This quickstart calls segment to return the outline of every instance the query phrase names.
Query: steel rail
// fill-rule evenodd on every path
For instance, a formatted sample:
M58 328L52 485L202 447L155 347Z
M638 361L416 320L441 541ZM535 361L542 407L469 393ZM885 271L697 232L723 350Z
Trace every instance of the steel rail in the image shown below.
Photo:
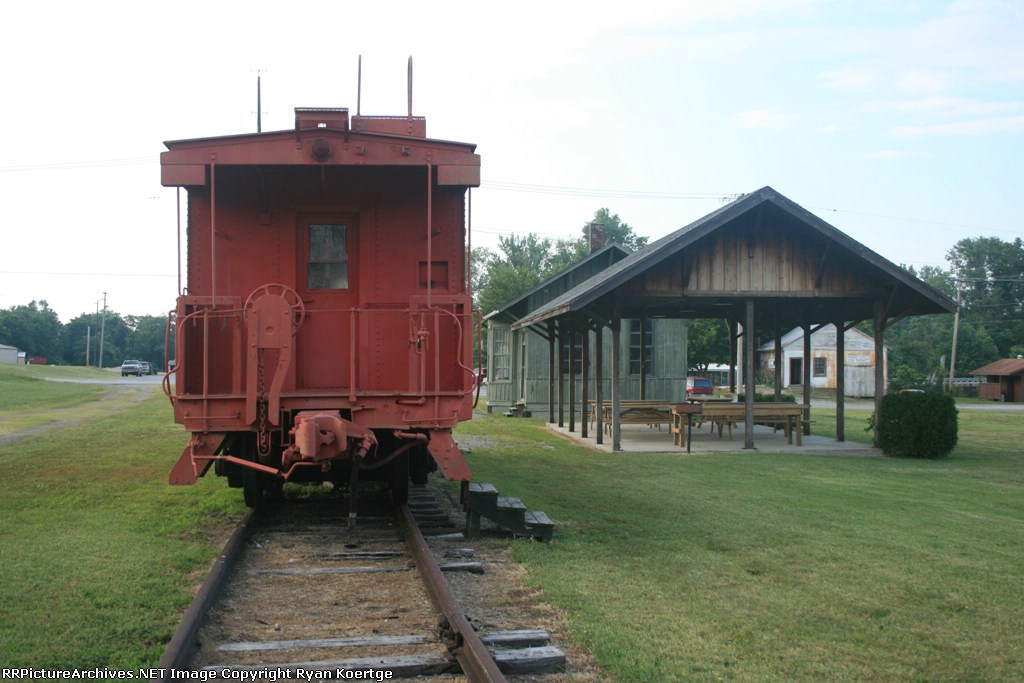
M403 505L396 509L396 519L412 552L430 598L436 610L445 617L454 636L450 649L458 661L470 683L505 683L506 679L499 669L489 651L468 621L452 591L431 553L407 505Z
M149 680L156 682L172 679L171 670L184 670L189 668L197 649L196 637L208 614L219 598L228 577L241 554L244 547L244 541L256 516L256 509L250 509L242 519L228 540L186 612L176 632L166 647L158 665L158 675Z

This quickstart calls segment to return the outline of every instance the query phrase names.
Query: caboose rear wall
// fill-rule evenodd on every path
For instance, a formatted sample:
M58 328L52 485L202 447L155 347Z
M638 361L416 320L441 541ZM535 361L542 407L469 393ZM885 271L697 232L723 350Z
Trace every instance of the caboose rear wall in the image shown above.
M350 385L348 374L351 314L339 310L362 309L357 340L359 356L357 383L362 391L407 392L416 372L404 360L409 357L410 322L405 312L412 297L430 294L444 301L465 299L464 311L468 314L463 251L464 187L433 187L429 265L427 257L427 189L425 167L217 167L216 172L216 278L211 277L210 186L189 188L187 260L189 295L202 296L232 297L239 307L254 290L269 283L285 284L307 297L308 318L296 338L296 351L282 392ZM331 299L331 313L317 307L321 292L306 292L306 267L303 261L304 220L312 216L349 222L349 289ZM210 373L209 393L235 393L245 375L245 355L230 350L246 337L239 320L211 328L211 341L233 339L232 344L212 343L211 367L235 369ZM466 387L466 380L453 362L442 367L442 386L454 390ZM434 343L454 345L458 327L443 321ZM467 314L459 357L468 366L472 333ZM186 393L197 393L199 377L185 370ZM190 344L202 346L202 335L193 330ZM189 358L200 358L199 348L188 349ZM333 317L333 326L321 322Z

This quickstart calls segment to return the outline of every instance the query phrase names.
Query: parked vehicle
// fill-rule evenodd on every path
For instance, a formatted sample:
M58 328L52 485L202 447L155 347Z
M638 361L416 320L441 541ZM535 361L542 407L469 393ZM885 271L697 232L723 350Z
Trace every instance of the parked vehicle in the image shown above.
M687 396L696 395L713 395L714 391L714 387L709 379L700 377L688 377L686 387Z
M146 361L139 361L140 369L140 374L150 375L153 374L152 368L150 363Z
M140 376L143 374L141 363L137 360L126 360L122 363L121 370L122 378L129 375Z

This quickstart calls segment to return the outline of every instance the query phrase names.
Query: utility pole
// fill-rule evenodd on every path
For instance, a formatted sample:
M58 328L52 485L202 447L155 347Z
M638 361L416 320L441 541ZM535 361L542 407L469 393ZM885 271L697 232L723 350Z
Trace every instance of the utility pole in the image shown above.
M106 299L107 293L103 291L103 306L101 322L100 345L98 355L98 368L102 369L103 349L104 343L105 323L106 309L107 311Z
M958 279L957 284L957 306L955 314L951 354L950 372L949 377L948 393L952 396L953 392L953 384L955 373L956 356L958 331L960 314L962 281Z
M91 333L91 324L87 328L87 344L85 360L85 366L88 367L90 366L90 361L91 353L90 355Z

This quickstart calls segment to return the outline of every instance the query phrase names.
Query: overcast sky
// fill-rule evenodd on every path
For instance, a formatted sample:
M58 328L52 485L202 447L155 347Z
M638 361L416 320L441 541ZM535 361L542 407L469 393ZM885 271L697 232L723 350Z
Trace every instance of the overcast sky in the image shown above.
M0 309L45 299L64 321L94 310L106 291L108 307L122 314L162 314L173 307L177 286L175 189L160 186L159 159L163 141L256 131L256 69L263 69L263 130L291 129L296 106L356 107L357 57L363 55L362 114L405 114L407 58L414 58L414 114L427 117L427 136L477 143L484 184L473 192L473 245L494 246L499 234L535 232L552 238L575 237L597 208L608 207L641 234L656 239L720 207L725 199L769 185L896 264L944 266L947 249L965 237L994 236L1008 241L1024 235L1020 209L1024 188L1024 1L637 0L627 3L481 2L339 3L191 2L14 3L5 7L0 37L4 95L0 115Z

